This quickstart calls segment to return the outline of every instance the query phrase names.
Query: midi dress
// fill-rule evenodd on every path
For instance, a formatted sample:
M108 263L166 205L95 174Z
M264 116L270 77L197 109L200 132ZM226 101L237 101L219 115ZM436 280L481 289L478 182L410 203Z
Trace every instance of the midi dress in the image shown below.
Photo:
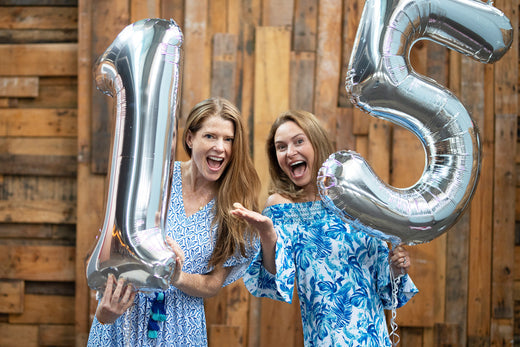
M247 288L253 295L291 303L295 284L299 298L305 346L359 346L374 347L391 346L384 310L402 307L418 290L409 276L404 275L394 281L391 278L388 257L389 251L386 243L352 227L343 221L319 201L310 202L282 204L270 206L263 210L263 214L271 218L278 236L275 253L276 275L271 274L262 266L262 251L258 253L244 276L244 282ZM398 289L392 295L392 288Z
M156 297L155 293L139 292L135 298L134 305L121 316L112 324L101 325L95 316L88 339L88 346L198 346L208 346L203 298L188 295L171 285L164 293L164 305L166 316L166 321L158 322L159 326L156 339L148 337L148 325L152 305ZM184 272L195 274L204 274L213 270L208 264L215 245L217 227L211 225L214 214L215 199L211 201L199 211L187 218L183 201L180 162L175 162L172 180L172 189L167 218L167 227L166 234L172 237L185 252ZM225 286L241 278L259 247L259 243L256 239L246 251L246 256L236 255L225 261L224 266L232 268L224 283Z

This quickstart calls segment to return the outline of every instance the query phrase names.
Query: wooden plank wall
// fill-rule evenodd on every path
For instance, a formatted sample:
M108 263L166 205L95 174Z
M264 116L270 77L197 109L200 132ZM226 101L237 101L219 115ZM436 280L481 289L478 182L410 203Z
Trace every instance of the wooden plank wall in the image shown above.
M75 295L77 171L77 64L78 20L77 5L71 1L35 2L30 7L14 1L2 1L0 11L0 223L0 346L61 346L74 344Z
M286 108L301 108L314 112L322 120L338 149L353 148L366 157L380 176L394 186L405 187L419 179L425 158L420 142L409 133L384 121L372 119L351 105L342 86L364 0L196 0L0 0L0 346L84 346L96 303L86 283L84 261L103 222L107 167L113 114L110 98L93 89L92 64L127 24L146 17L173 18L182 27L185 37L180 131L185 113L197 102L212 95L223 95L237 104L248 121L253 157L265 186L260 200L265 199L267 178L264 141L273 117ZM411 273L421 293L397 313L401 346L503 346L520 345L520 269L514 266L520 262L520 150L517 145L518 113L518 38L516 29L513 46L503 59L493 65L482 65L436 44L423 41L416 43L411 56L414 68L452 90L469 109L480 129L483 153L480 182L470 209L453 229L430 243L409 247L414 263ZM218 296L206 301L210 346L303 346L302 331L298 303L287 304L251 297L240 281L224 289ZM518 28L518 0L498 0L494 3L511 19L514 28ZM177 159L187 158L178 152Z

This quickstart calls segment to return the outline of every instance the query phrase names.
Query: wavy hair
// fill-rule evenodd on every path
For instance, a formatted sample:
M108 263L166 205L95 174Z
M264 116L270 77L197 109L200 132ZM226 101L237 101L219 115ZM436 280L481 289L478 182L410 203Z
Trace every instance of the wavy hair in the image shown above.
M311 168L313 181L317 181L317 174L322 164L334 150L334 148L326 132L320 124L317 118L310 112L299 110L289 110L279 115L272 125L266 143L266 147L269 163L269 171L271 180L269 190L269 194L277 193L294 201L302 198L304 193L302 187L296 186L284 172L278 163L274 139L276 132L281 125L289 121L296 123L302 129L309 140L313 148L315 156L314 161L314 167Z
M229 100L219 97L214 97L202 101L193 107L187 118L183 134L182 141L185 150L191 159L192 152L185 141L189 130L193 135L201 129L204 121L210 116L218 116L233 123L235 131L230 160L222 175L217 182L218 192L216 197L215 214L212 224L218 224L217 231L216 244L209 263L212 267L222 263L239 251L244 257L246 249L246 241L252 242L253 238L252 231L243 220L235 217L230 214L234 202L239 202L245 207L251 210L258 211L257 197L260 190L260 180L249 153L248 139L240 111Z

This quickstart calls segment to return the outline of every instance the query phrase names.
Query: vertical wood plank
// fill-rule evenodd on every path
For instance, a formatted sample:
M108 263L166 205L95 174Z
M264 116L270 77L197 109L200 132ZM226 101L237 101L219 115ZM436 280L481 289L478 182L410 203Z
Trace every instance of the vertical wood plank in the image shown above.
M87 0L78 0L78 33L83 39L78 44L78 134L77 138L78 144L78 165L77 182L90 183L86 180L90 172L90 150L89 146L90 130L91 95L92 87L90 75L92 67L91 58L93 54L90 50L92 26L91 17L92 13L91 2ZM84 263L75 261L75 286L76 290L74 322L75 342L76 346L86 345L90 326L89 307L89 290L86 279ZM76 238L76 259L80 259L86 255L86 245L89 241L89 228L91 221L86 220L83 213L79 213L77 217ZM80 191L84 185L78 185L77 204L78 208L85 208L88 197L84 195L85 191Z
M513 309L514 305L513 292L515 211L514 207L515 165L513 159L516 153L517 137L518 95L518 45L514 44L518 39L518 30L514 30L512 46L502 59L495 63L495 91L495 157L493 234L492 291L492 312L491 345L508 345L513 339ZM499 0L495 4L510 19L513 28L518 28L518 0Z
M240 17L240 29L238 35L237 67L238 75L237 87L238 87L237 105L241 110L246 122L249 126L251 140L250 142L253 147L253 122L254 106L255 50L255 31L261 20L261 0L241 0Z
M332 138L336 136L335 120L337 116L338 100L338 86L340 82L341 64L341 59L342 5L342 0L319 0L318 21L317 47L319 54L317 55L316 70L314 108L314 112L322 123Z
M160 0L130 0L130 22L133 23L139 20L149 18L158 18L160 14L160 10L161 2Z
M346 108L342 107L344 108L339 108L339 112L338 116L336 120L336 141L335 139L336 150L343 150L347 149L354 150L356 147L356 141L355 137L353 133L353 107Z
M212 69L211 82L211 95L224 97L232 102L236 105L236 80L237 58L237 37L233 34L215 33L213 39Z
M92 0L91 15L87 20L91 20L90 32L88 34L84 31L81 32L91 37L91 41L84 43L91 46L90 56L87 58L94 62L102 54L114 40L124 27L129 24L129 5L127 1L114 1ZM108 158L109 158L112 139L111 135L113 126L113 99L99 91L92 85L93 90L91 98L92 123L91 128L92 132L91 155L92 164L91 169L93 173L106 174L108 167ZM89 79L93 79L91 69Z
M494 157L493 148L494 135L493 94L490 90L492 83L486 71L492 71L492 67L475 62L467 58L462 58L462 65L463 71L462 96L461 100L472 116L479 128L482 150L482 158L479 182L470 207L469 267L468 308L467 313L468 321L467 332L469 344L473 344L480 339L485 339L489 336L490 326L491 270L492 248L492 235L493 221L488 207L493 205L493 161Z
M311 52L291 52L291 61L290 74L291 78L290 95L290 100L289 104L291 109L299 109L311 112L313 105L315 69L315 54Z
M289 105L290 55L290 44L291 34L289 30L283 27L257 27L256 35L255 56L254 99L254 163L262 183L262 190L259 200L261 205L267 199L267 188L269 180L268 165L268 160L265 151L265 141L273 120L283 111L287 110ZM256 338L260 346L268 346L281 341L275 339L281 331L285 333L287 326L292 324L292 309L290 305L268 299L261 299L261 310L259 324L260 335ZM269 321L269 326L265 325Z
M227 287L228 291L226 306L228 312L226 322L227 326L238 327L239 329L239 335L241 343L245 346L248 340L249 314L249 301L251 296L242 281L238 281Z
M343 28L341 52L341 75L342 81L339 86L339 98L338 102L340 107L352 107L352 104L347 94L344 81L345 81L352 51L363 8L365 2L362 0L352 0L344 3L343 8L343 16L342 20ZM367 124L365 125L368 126L368 122L363 119Z
M167 19L173 19L182 29L184 26L184 0L161 0L161 17Z
M390 167L391 145L391 135L392 125L388 121L372 118L370 123L370 127L368 137L368 149L369 151L367 159L374 171L384 182L389 183L390 179Z
M262 183L262 189L259 200L261 205L267 200L267 187L269 180L268 164L267 156L265 152L265 141L273 121L280 113L288 109L289 105L290 52L290 31L283 27L258 27L256 34L255 59L254 112L254 163Z
M262 26L284 26L288 28L292 26L293 18L294 0L286 0L282 1L272 0L262 0Z
M208 10L209 15L208 20L209 33L226 33L227 31L228 17L227 12L228 14L228 9L227 5L229 0L212 0L208 2L209 9Z
M355 151L359 153L362 157L367 158L368 156L368 136L360 135L359 135L355 137Z
M201 0L199 1L189 1L185 2L184 35L185 40L184 47L185 60L184 58L183 84L182 88L183 94L181 101L181 115L186 115L195 104L210 96L210 56L211 38L207 36L208 28L208 0ZM183 127L183 122L180 123L181 127ZM182 146L177 148L183 148Z
M208 0L202 0L200 1L186 1L184 9L184 53L182 87L182 97L180 100L180 109L178 125L178 130L179 134L183 134L184 128L185 118L191 109L199 102L210 97L211 79L211 44L208 25ZM183 161L188 159L187 154L183 151L182 136L178 136L176 159Z
M78 132L77 141L78 145L77 202L77 207L82 212L77 215L76 240L75 286L76 290L75 303L75 340L77 346L83 346L87 343L91 320L90 314L96 307L89 302L91 291L87 284L85 262L77 260L86 258L94 243L96 234L102 224L104 201L104 186L105 176L92 174L92 163L91 159L92 151L92 111L98 109L93 105L92 62L95 55L92 50L91 41L95 36L92 34L93 18L92 2L88 0L79 0L78 6L80 35L83 39L79 42L78 55Z
M466 212L452 228L447 232L446 255L445 322L450 325L452 334L451 338L456 345L466 345L467 325L468 279L469 253L469 234L470 222L469 213L465 211ZM470 89L462 88L462 82L464 78L462 71L462 65L460 53L450 52L452 61L460 67L459 69L450 69L449 79L449 86L454 92L461 101L464 93L472 98ZM441 85L446 85L443 80L440 80Z
M236 347L240 347L244 346L243 342L242 333L240 327L235 326L219 325L212 325L209 330L208 334L209 338L208 345L210 347L219 347L223 346Z
M316 44L317 22L318 0L295 0L294 11L293 47L293 50L297 52L316 52Z

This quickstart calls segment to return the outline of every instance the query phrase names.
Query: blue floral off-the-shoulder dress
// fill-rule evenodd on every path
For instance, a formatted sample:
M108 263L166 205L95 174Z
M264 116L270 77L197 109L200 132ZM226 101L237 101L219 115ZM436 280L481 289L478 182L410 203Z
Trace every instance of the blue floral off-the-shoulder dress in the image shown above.
M245 285L253 295L287 302L291 302L296 279L301 308L305 346L366 346L372 347L391 346L384 310L392 308L392 287L388 257L389 250L386 243L361 232L354 230L323 205L321 201L284 204L267 207L262 213L271 218L278 236L276 247L276 275L269 273L262 265L262 255L260 251L244 276ZM400 278L397 297L397 307L404 305L418 290L407 274Z
M159 330L156 338L148 338L148 325L152 303L155 298L155 293L138 293L135 299L134 306L119 318L113 325L102 325L94 318L89 337L88 346L201 346L207 346L207 338L203 299L199 297L189 296L171 285L164 293L166 321L159 323ZM205 274L213 270L208 265L216 240L216 226L212 228L214 200L209 203L200 211L186 218L182 195L182 188L180 162L175 162L174 167L171 198L167 220L167 234L176 240L185 253L185 262L182 270L187 273ZM246 257L236 256L229 259L225 262L224 267L233 267L224 284L227 285L242 277L257 250L260 243L256 242L254 247L250 248Z

